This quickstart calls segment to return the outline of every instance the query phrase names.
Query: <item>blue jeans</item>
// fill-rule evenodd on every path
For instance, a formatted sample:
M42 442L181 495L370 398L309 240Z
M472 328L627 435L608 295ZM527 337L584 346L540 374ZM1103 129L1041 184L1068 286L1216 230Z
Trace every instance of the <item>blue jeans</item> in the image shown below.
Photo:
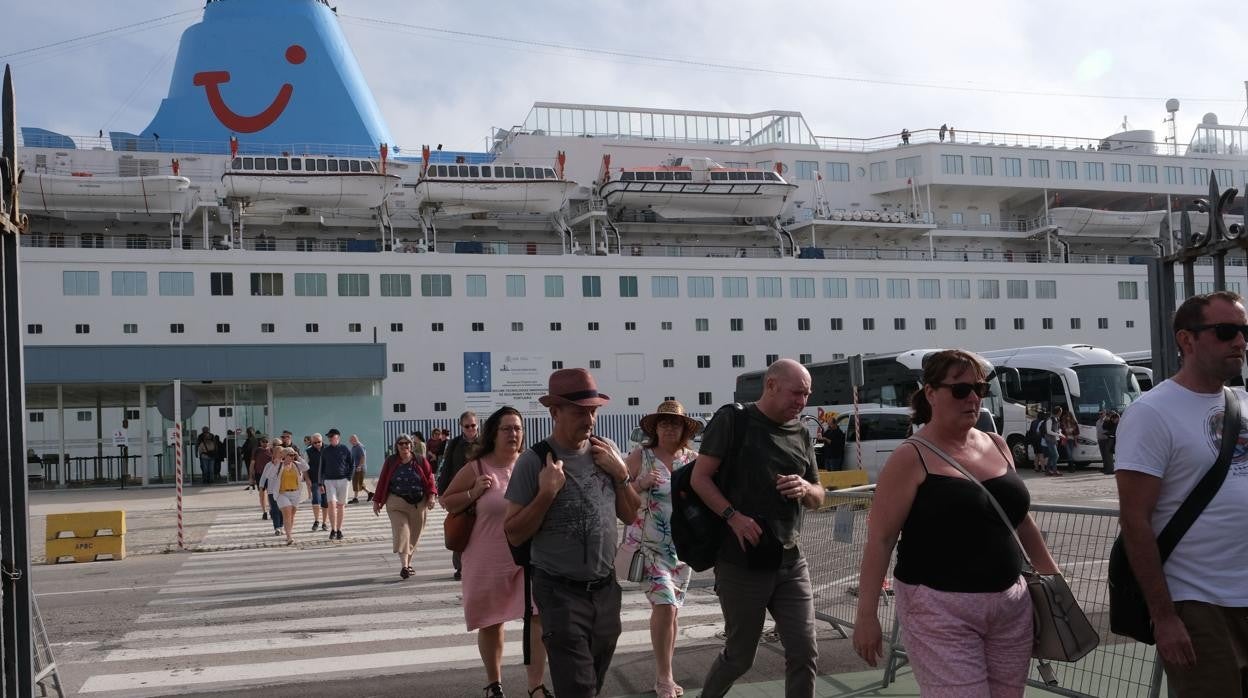
M1046 472L1055 473L1058 471L1058 447L1054 444L1046 444L1046 458L1047 456Z
M201 454L199 457L201 473L201 480L203 484L210 484L213 480L212 476L215 466L215 459L210 455L205 455Z
M270 518L273 524L274 530L279 530L283 528L283 515L280 509L277 505L274 496L268 493L268 498L270 514Z

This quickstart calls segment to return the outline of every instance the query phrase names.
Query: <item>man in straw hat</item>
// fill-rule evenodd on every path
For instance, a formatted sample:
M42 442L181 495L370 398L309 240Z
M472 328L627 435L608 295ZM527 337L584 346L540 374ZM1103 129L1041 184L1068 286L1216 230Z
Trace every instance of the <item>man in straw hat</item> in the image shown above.
M733 439L733 408L722 408L706 429L690 483L707 507L721 514L729 528L720 547L715 565L716 587L725 621L726 644L707 674L701 695L708 698L724 696L738 678L751 668L763 627L764 611L769 609L786 654L786 698L813 697L818 651L815 634L813 595L807 564L798 546L802 506L814 510L824 501L809 435L798 419L811 393L811 376L799 362L782 358L767 368L762 398L745 406L747 433L739 453L729 453ZM722 491L713 479L723 463Z
M531 560L533 567L533 596L545 630L543 637L556 695L591 696L600 692L621 630L621 591L613 571L617 522L631 523L640 501L614 442L592 434L598 408L610 399L599 391L592 375L583 368L557 370L549 377L548 394L538 400L549 409L554 424L544 464L534 450L526 450L516 462L506 494L507 506L505 530L509 543L515 546L531 540Z

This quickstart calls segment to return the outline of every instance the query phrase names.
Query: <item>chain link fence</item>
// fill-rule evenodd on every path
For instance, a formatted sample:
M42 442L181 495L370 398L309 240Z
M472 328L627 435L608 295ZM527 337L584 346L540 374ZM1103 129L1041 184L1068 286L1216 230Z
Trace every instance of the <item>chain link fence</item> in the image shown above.
M1035 504L1030 511L1085 613L1101 635L1101 646L1076 663L1051 663L1054 682L1045 680L1033 665L1028 684L1059 695L1098 698L1155 698L1161 694L1162 666L1156 659L1154 648L1109 632L1109 602L1106 581L1109 552L1119 530L1117 509ZM830 492L824 509L807 513L803 528L803 547L810 565L817 617L847 636L853 627L857 609L859 568L867 538L867 523L874 495L871 487ZM890 574L887 578L877 611L888 659L884 672L885 686L892 681L895 671L906 662L896 617Z

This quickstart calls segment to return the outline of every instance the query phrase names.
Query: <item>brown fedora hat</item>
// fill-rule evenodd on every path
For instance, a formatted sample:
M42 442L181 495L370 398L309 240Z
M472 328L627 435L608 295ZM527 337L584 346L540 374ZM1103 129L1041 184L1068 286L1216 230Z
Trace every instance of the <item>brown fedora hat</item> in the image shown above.
M574 404L585 407L600 406L609 402L610 397L598 391L596 381L587 369L582 368L559 369L550 375L548 382L548 394L539 398L540 404L548 407L564 404Z
M654 412L643 417L640 421L640 426L646 434L655 434L657 420L663 417L671 416L680 418L684 423L690 438L701 430L702 424L698 421L686 415L684 407L678 400L665 400L658 406Z

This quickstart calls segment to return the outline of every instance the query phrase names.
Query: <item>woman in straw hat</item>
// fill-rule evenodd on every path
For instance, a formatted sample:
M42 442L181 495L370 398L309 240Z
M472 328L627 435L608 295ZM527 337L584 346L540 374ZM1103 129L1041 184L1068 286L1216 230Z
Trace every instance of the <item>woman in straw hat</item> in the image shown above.
M702 426L699 422L687 416L681 403L675 400L661 402L656 411L641 418L640 427L647 437L641 445L630 453L625 461L635 489L641 494L641 505L637 518L625 531L627 546L640 548L646 556L646 595L652 606L650 629L656 664L655 692L659 698L672 698L683 694L683 689L673 680L672 661L678 625L677 612L683 604L691 573L690 568L678 559L671 535L672 502L670 480L672 471L693 461L697 454L686 446Z

